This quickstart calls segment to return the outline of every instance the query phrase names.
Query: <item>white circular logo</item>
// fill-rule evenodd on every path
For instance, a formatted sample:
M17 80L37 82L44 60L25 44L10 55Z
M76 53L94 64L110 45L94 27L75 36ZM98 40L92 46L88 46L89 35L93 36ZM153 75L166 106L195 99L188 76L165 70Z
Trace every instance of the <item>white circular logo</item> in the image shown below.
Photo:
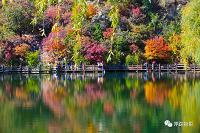
M165 126L172 127L172 123L168 120L167 120L164 122Z

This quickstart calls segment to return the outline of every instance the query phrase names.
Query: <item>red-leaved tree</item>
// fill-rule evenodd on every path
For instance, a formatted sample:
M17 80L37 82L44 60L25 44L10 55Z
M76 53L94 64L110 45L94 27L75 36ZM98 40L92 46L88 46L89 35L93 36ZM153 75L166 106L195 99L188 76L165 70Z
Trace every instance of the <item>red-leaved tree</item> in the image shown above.
M55 28L51 33L50 33L48 37L44 38L42 43L43 47L43 51L42 58L43 56L43 61L54 62L56 59L64 57L66 55L67 45L64 44L64 40L66 36L66 32L64 28L60 27Z
M92 61L96 61L94 62L101 61L103 60L102 54L106 51L106 49L99 45L90 43L88 46L88 48L86 52L86 55L84 57L89 60Z
M105 32L103 32L103 36L107 39L111 37L111 34L113 30L113 28L107 28Z
M133 53L131 54L135 54L138 50L139 52L139 47L134 44L132 44L129 48L131 49L129 50Z
M143 21L146 16L146 15L141 12L141 8L139 7L135 8L137 9L132 9L132 13L131 14L133 18L132 22L133 21L135 22L139 22Z

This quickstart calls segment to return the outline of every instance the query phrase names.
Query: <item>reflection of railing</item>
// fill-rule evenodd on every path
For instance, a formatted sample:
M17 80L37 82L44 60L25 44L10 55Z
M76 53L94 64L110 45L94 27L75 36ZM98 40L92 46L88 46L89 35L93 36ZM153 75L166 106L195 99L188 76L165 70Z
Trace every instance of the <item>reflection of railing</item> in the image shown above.
M200 65L195 64L191 64L186 66L183 64L176 64L178 65L172 64L155 64L128 65L106 65L102 66L96 65L88 65L82 64L84 65L67 65L63 66L53 67L53 65L45 66L40 65L38 66L15 66L5 66L1 65L0 68L0 73L6 73L10 72L10 73L14 72L25 73L46 73L65 72L95 72L114 71L138 71L149 71L147 72L156 71L168 71L166 72L175 71L175 72L182 71L200 71Z

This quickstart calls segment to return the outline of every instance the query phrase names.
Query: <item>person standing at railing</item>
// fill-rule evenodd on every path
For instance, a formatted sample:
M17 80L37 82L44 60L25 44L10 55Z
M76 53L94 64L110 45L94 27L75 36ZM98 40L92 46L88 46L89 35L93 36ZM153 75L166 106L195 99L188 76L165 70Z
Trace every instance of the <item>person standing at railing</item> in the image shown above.
M155 70L156 62L157 61L153 61L153 70Z
M61 70L61 66L60 62L59 62L56 67L56 70L59 71Z
M178 68L177 67L177 63L175 61L174 65L174 69Z
M122 64L120 60L118 65L121 70L122 68Z
M65 69L65 63L64 61L62 67L64 71Z
M103 60L101 63L102 69L103 71L104 65Z
M71 64L72 63L68 62L68 67L70 71Z
M82 61L80 61L80 69L82 69Z
M100 68L100 62L97 62L98 68Z
M146 67L146 72L148 72L148 62L147 62L145 64L144 62L145 69Z

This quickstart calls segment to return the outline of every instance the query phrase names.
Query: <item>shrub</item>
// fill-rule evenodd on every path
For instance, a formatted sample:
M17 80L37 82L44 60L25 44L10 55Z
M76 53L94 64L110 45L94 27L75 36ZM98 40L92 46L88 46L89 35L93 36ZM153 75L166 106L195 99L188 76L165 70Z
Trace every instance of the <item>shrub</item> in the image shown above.
M129 65L133 64L134 58L134 56L132 55L127 55L126 60L126 65Z
M29 65L32 66L37 66L39 62L38 56L39 54L39 50L37 50L33 53L27 52L26 54L26 58L28 62Z
M100 25L101 24L97 23L95 25L96 30L94 31L93 36L99 41L103 39L104 39L101 28L100 29Z
M141 12L141 8L139 7L135 8L137 9L132 9L131 17L130 18L132 22L137 23L142 22L146 16L146 15Z
M129 50L128 43L124 37L120 36L117 38L115 38L113 48L114 46L114 50L115 49L118 51L128 51Z
M103 36L107 39L111 37L111 34L113 30L113 28L107 28L105 32L103 32Z
M139 53L135 53L134 55L129 55L131 54L127 55L126 60L126 65L130 65L134 64L135 65L139 63L140 56L141 52L137 52Z

